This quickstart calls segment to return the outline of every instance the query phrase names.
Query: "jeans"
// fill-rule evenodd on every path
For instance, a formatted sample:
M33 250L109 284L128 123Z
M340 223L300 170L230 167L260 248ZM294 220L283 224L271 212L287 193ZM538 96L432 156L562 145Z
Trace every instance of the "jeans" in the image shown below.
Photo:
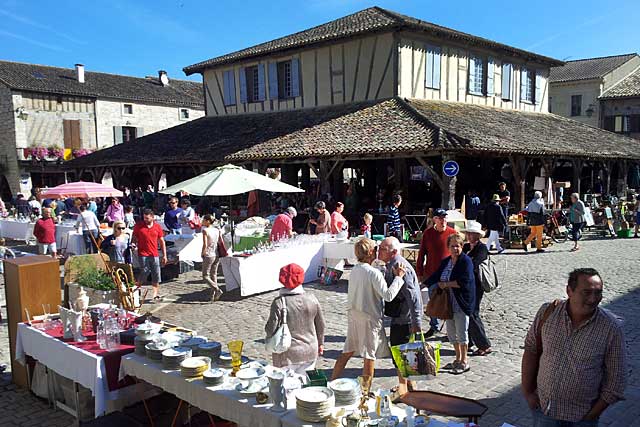
M575 243L576 242L581 239L582 233L582 229L585 225L584 221L581 223L572 223L572 228L571 233L572 231L572 239Z
M576 422L556 420L543 414L539 409L535 409L537 410L532 411L533 423L533 427L598 427L598 420L590 421L576 421Z
M83 238L84 240L86 253L89 254L97 253L97 250L91 238L92 235L96 240L98 237L98 230L85 230L87 231L83 231Z
M182 233L182 228L177 228L179 229L170 229L169 232L171 234L177 235L181 235Z
M476 305L472 314L469 318L469 325L468 329L469 341L469 346L474 345L481 350L485 350L491 347L491 343L487 336L483 322L480 316L480 305L484 293L481 287L476 287Z

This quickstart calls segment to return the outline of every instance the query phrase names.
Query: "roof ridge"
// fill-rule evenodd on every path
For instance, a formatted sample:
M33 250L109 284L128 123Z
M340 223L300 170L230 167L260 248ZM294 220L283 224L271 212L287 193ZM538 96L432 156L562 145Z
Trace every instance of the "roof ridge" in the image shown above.
M610 87L603 93L597 98L599 99L603 99L607 97L606 95L619 85L626 81L629 78L633 77L636 73L640 71L640 64L638 67L626 75Z
M569 63L574 62L587 61L592 60L607 59L620 57L631 56L638 56L639 54L635 52L631 52L631 53L604 56L598 57L586 58L571 60L564 61L564 62Z

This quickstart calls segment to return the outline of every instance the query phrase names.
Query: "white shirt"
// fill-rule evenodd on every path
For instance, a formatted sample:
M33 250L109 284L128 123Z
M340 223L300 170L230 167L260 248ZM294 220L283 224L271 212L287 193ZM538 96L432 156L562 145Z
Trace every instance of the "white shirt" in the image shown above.
M353 268L349 279L348 294L348 300L349 308L357 310L365 313L377 320L383 318L383 306L382 301L390 301L394 299L404 283L403 279L397 276L393 280L392 284L388 287L383 275L379 270L368 264L364 263L360 263Z
M86 210L80 214L76 223L76 227L82 227L82 230L86 231L95 230L99 230L100 224L95 214L88 210ZM84 223L83 221L84 218Z
M220 230L218 228L211 226L207 227L202 227L202 234L207 236L207 244L205 248L205 256L212 257L217 255L217 246L220 234Z

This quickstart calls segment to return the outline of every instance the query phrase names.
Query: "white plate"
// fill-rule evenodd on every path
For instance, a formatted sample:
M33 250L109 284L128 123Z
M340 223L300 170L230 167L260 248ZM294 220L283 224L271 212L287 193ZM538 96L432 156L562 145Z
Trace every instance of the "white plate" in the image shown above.
M295 396L297 400L308 403L322 403L328 400L334 396L334 393L327 387L314 386L301 389L295 392Z
M349 378L339 378L332 381L327 385L330 389L338 394L342 394L351 393L355 392L359 387L359 384L357 380Z
M261 378L259 379L248 383L246 382L241 382L236 385L235 389L241 394L247 396L255 395L255 393L264 391L268 389L268 380L265 378Z
M210 365L210 358L206 357L198 356L197 357L193 357L185 359L181 364L181 368L183 368L186 370L196 370L200 369L204 366Z
M217 379L223 377L224 377L224 373L225 372L220 369L215 368L207 370L203 373L203 377L213 379Z
M162 352L162 356L169 358L190 357L192 351L188 348L182 347L176 347L174 348L170 348Z
M241 380L253 380L264 376L266 372L263 368L245 368L247 369L242 369L237 372L235 376Z

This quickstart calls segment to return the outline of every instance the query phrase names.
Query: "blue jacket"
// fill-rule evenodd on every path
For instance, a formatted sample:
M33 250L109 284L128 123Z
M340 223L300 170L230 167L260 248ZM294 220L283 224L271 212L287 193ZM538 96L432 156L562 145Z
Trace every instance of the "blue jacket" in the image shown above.
M474 312L476 294L475 289L474 267L471 258L463 252L458 259L452 270L449 281L457 281L459 288L452 288L453 294L461 309L466 315L470 315ZM451 258L447 257L442 261L438 270L429 277L426 282L427 286L437 285L443 272Z

